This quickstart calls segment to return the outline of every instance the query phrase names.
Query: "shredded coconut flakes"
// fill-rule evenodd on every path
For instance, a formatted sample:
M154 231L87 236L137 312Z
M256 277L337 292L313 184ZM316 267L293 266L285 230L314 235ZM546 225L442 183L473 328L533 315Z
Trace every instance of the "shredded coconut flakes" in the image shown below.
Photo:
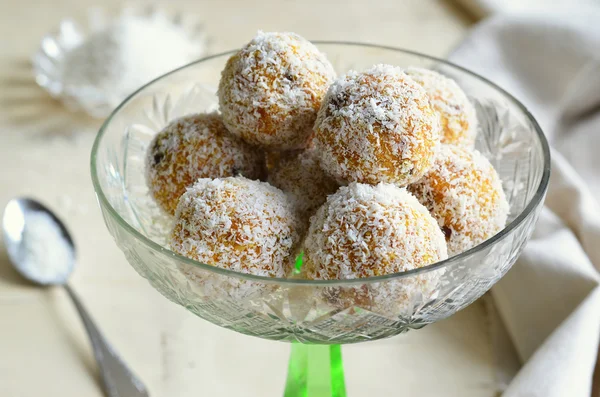
M459 85L452 79L434 71L415 67L406 69L406 73L414 80L424 87L429 96L432 105L435 111L439 114L442 131L442 143L463 145L469 147L473 147L477 132L477 118L475 108Z
M116 105L135 90L162 74L184 65L199 57L204 49L204 43L181 26L174 24L164 13L154 13L148 16L128 14L120 15L115 21L104 28L91 34L87 39L66 54L60 71L67 90L90 90L94 94L103 96Z
M308 149L302 152L294 154L281 154L280 158L269 173L268 180L271 184L279 188L289 195L302 217L308 219L326 200L328 195L334 193L339 186L334 179L333 179L321 169L319 162L314 149Z
M311 226L305 242L305 272L307 277L313 279L356 279L395 273L422 267L447 258L447 250L444 238L435 221L424 207L407 191L394 185L382 183L375 186L353 183L332 195L311 220ZM444 268L407 278L387 280L374 284L359 284L348 286L327 287L323 291L324 298L336 306L343 308L358 306L386 315L411 315L416 307L431 298L437 289Z
M72 248L55 220L47 213L40 211L27 213L23 223L22 242L17 253L21 271L33 279L44 284L60 283L64 282L73 268L75 261Z
M226 129L219 114L210 113L186 116L173 121L156 136L149 147L146 162L146 180L153 196L166 212L174 214L179 197L199 178L212 178L242 175L251 179L260 178L264 171L264 153L231 135Z
M230 177L213 179L199 179L180 199L176 214L176 223L171 238L171 246L174 251L202 263L240 272L269 277L286 277L291 268L296 247L299 241L299 223L292 204L283 192L265 182L254 181L241 177Z
M231 57L223 71L218 91L220 106L226 124L230 131L252 144L284 150L304 147L310 135L322 99L335 76L333 68L325 56L313 44L294 33L267 33L259 31L252 41Z
M449 255L455 255L471 248L496 234L505 226L509 209L509 205L504 194L501 181L496 171L486 158L478 151L451 145L443 145L434 165L420 181L410 186L409 190L428 208L437 220L440 227L446 236Z
M316 279L349 279L370 277L410 270L434 263L447 257L445 240L437 224L425 207L403 188L383 183L374 186L363 184L353 183L346 187L341 187L335 194L331 195L311 220L311 225L305 243L305 255L308 277Z
M321 164L326 171L341 182L349 182L354 181L373 184L384 182L406 185L419 179L431 165L440 140L439 116L432 110L426 91L399 68L388 65L376 65L365 72L351 71L332 84L319 111L315 126L317 148L320 153Z

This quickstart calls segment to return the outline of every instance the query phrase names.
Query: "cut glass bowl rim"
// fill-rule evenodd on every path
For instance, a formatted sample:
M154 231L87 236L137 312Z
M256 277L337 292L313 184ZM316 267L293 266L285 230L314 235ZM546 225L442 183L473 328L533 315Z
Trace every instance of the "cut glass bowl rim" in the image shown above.
M548 187L550 176L550 150L548 142L541 128L529 110L518 100L504 89L487 79L465 68L448 61L415 51L389 46L348 41L327 41L315 40L314 44L349 46L372 48L399 52L424 58L450 66L484 82L502 94L522 111L534 128L541 145L544 163L540 181L532 198L518 216L495 235L470 249L450 258L423 267L401 272L365 278L334 280L313 280L294 278L273 278L249 274L221 268L199 262L176 253L148 238L122 218L113 207L104 193L100 184L96 164L98 150L106 129L115 115L133 98L140 92L165 77L192 66L213 59L234 54L237 50L223 52L205 57L173 70L153 80L141 87L130 95L112 111L100 128L93 145L91 153L91 173L94 189L100 204L105 207L112 218L116 220L118 224L136 239L154 251L167 256L176 261L211 272L231 277L264 283L275 284L314 286L325 287L383 282L388 280L405 278L447 267L460 263L502 240L526 220L533 211L541 205Z

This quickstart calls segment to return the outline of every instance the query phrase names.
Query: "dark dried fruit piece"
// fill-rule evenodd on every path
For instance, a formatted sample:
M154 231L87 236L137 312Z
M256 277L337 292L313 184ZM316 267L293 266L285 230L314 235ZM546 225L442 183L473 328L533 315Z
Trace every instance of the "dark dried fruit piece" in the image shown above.
M452 234L452 229L451 229L446 226L442 226L441 229L444 234L447 241L451 238Z

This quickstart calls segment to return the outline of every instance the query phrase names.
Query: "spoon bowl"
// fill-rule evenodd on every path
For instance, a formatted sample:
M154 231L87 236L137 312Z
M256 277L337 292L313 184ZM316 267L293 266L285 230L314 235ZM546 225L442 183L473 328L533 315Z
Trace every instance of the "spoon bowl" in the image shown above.
M16 270L26 279L36 284L45 285L64 285L67 281L74 268L76 251L74 242L64 224L54 213L41 203L30 198L16 198L9 201L5 209L2 220L2 227L6 249L10 260ZM24 237L28 220L45 218L46 226L53 227L62 243L64 249L69 254L64 258L71 259L68 263L60 263L60 271L49 272L48 269L41 269L42 263L32 264L25 261L26 257L23 253L25 241ZM50 250L50 247L43 247Z

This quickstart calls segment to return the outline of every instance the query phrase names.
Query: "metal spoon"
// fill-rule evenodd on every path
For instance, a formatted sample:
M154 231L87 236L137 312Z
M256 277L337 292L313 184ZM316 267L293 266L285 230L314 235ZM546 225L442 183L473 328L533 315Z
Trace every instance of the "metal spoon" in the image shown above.
M75 293L66 282L74 266L75 260L75 247L73 241L64 225L50 210L40 203L34 200L26 198L18 198L10 201L5 208L2 225L5 243L10 261L20 274L33 283L44 286L58 285L63 286L72 300L81 317L92 344L95 357L99 367L106 394L110 397L147 397L148 393L144 385L129 369L104 338L85 309ZM27 220L32 218L32 214L36 216L43 214L60 229L62 236L67 244L63 246L63 252L65 246L70 248L65 257L71 261L60 274L52 274L38 265L24 260L22 252L24 241L24 232L27 226ZM26 238L37 235L29 233ZM28 241L29 246L34 242Z

